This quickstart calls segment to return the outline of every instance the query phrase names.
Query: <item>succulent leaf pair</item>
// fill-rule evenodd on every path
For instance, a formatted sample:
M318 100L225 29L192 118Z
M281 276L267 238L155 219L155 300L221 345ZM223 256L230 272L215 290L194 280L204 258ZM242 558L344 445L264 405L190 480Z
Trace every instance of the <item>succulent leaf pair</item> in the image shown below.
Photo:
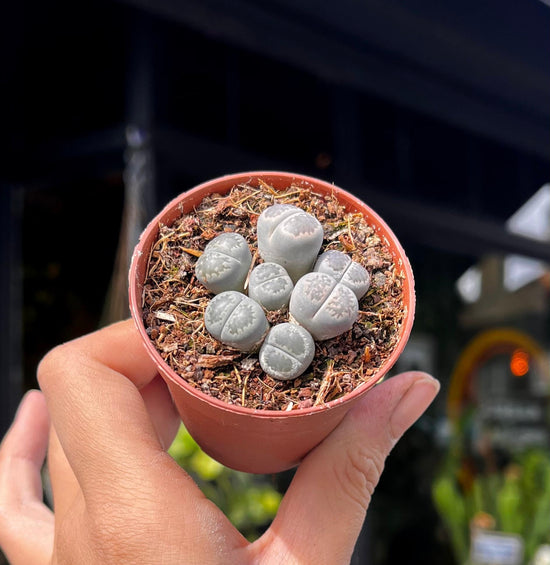
M244 292L244 284L252 262L252 256L247 242L243 236L234 232L224 232L208 243L195 265L195 274L198 280L207 288L215 294L230 290Z
M242 351L251 351L260 344L269 328L269 324L262 308L256 301L239 292L230 290L216 295L209 303L205 311L204 320L207 331L218 341Z
M248 293L249 297L256 301L268 311L274 311L288 306L289 301L294 288L293 282L284 267L276 263L268 262L257 265L251 272L248 284Z
M257 238L259 254L265 262L272 262L283 266L294 283L302 276L311 270L321 247L324 235L323 227L315 217L298 207L288 204L275 204L265 209L259 217L257 224Z

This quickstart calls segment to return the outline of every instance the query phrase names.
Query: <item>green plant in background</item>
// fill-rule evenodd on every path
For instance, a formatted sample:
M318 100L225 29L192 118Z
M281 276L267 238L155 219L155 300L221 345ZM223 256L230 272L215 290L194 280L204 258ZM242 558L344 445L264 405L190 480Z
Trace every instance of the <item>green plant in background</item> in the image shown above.
M468 537L466 503L457 486L456 482L453 477L442 475L434 481L432 493L435 505L448 531L450 537L450 541L457 563L461 564L466 562L469 544Z
M277 511L282 497L270 480L268 476L247 474L230 469L222 465L203 452L183 426L181 426L176 437L169 450L169 454L174 458L176 462L192 475L207 498L216 504L228 517L233 524L245 537L251 541L257 538L274 517Z
M468 559L470 538L470 525L475 517L485 516L489 519L491 528L502 532L521 535L525 545L525 559L528 563L540 545L550 543L550 454L542 449L531 449L513 456L511 462L501 469L487 469L478 471L472 467L470 459L464 455L463 444L465 440L454 440L442 470L433 483L432 492L434 503L447 529L457 563L462 564L467 563Z

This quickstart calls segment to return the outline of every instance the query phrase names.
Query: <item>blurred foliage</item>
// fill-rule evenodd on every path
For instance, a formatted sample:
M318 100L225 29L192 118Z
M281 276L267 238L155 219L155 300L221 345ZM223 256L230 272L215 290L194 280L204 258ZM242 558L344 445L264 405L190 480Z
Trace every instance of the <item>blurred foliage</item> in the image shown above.
M456 434L442 469L433 484L432 492L434 503L447 529L457 563L464 564L468 561L470 538L470 525L475 521L490 529L512 534L520 534L525 543L525 562L529 562L540 545L550 543L550 453L542 448L532 448L516 454L509 454L506 459L495 464L495 453L490 454L493 462L479 461L466 447L467 441L462 434Z
M176 437L169 450L169 454L193 477L205 495L221 509L237 529L248 539L252 541L260 536L274 517L278 509L282 496L277 490L268 475L253 475L229 469L216 461L203 452L185 428L181 426Z

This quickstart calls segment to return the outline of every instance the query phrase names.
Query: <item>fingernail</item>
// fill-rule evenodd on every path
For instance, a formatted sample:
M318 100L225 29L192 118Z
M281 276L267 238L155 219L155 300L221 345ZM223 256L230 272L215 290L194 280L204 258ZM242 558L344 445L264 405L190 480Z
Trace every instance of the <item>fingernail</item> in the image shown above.
M391 417L391 428L393 437L397 440L421 416L435 398L440 389L440 383L435 379L426 375L414 383L405 393L396 407Z

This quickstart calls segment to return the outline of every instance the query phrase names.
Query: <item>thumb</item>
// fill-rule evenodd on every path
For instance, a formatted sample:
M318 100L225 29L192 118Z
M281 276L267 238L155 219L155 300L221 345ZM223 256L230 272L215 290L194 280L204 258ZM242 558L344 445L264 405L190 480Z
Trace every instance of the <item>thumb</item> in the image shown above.
M439 382L425 373L409 372L389 379L372 390L346 416L340 425L315 449L306 458L298 469L271 529L271 546L287 554L288 562L311 563L349 563L354 546L362 526L372 494L382 472L385 460L398 439L423 413L435 397L439 389Z

